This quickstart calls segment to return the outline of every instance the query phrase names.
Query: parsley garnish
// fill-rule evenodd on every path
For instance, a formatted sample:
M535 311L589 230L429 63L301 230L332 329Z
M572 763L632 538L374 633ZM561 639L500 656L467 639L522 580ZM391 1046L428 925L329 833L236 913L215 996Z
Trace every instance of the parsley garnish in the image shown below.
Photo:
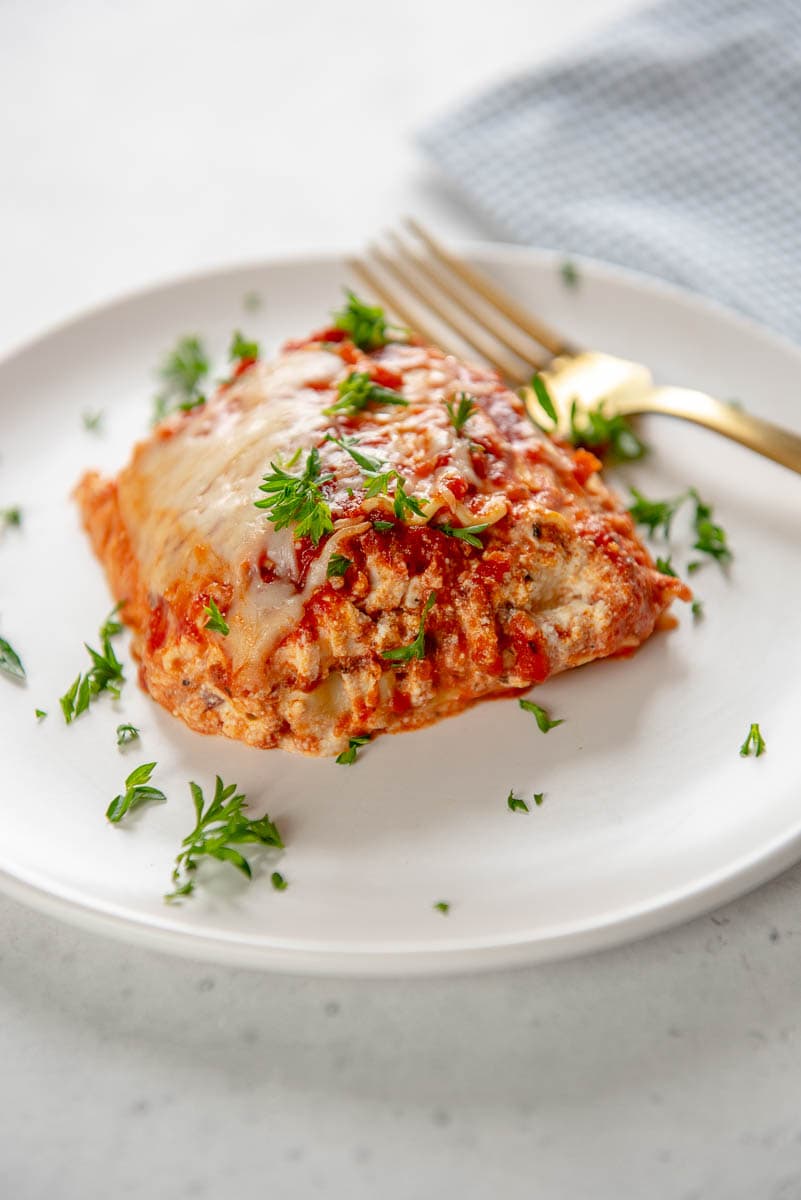
M406 493L405 486L405 481L397 472L393 472L396 480L396 486L393 499L393 508L395 516L398 520L402 520L409 512L424 518L425 514L418 500Z
M425 620L436 600L436 591L431 591L422 610L417 636L409 645L395 648L382 652L382 657L389 660L406 662L416 659L422 660L425 656Z
M691 605L691 611L693 618L697 620L702 618L704 614L703 609L703 603L699 600L695 599Z
M330 557L328 564L326 573L328 578L339 577L343 577L347 571L353 564L352 560L341 554L335 554Z
M35 712L36 720L41 720L47 717L47 712L36 707Z
M166 795L160 790L149 786L149 781L157 764L153 762L143 764L130 773L125 781L125 792L115 797L110 804L106 812L106 817L110 822L117 823L130 811L149 801L166 801Z
M114 699L119 699L121 687L125 681L122 665L118 660L111 644L111 638L119 634L124 626L114 618L121 605L117 605L101 627L99 634L102 650L98 652L85 643L85 647L93 663L89 671L78 676L60 701L66 724L70 723L88 709L91 702L103 691L108 691Z
M154 423L158 423L173 411L180 410L187 411L206 402L200 385L209 372L210 365L205 348L197 336L187 336L180 339L173 350L166 356L159 371L163 386L155 399Z
M657 557L655 564L657 571L665 575L673 577L677 577L677 574L672 565L671 556L666 557L668 558Z
M477 548L482 549L483 545L480 539L477 535L482 532L488 527L488 523L483 523L470 526L456 527L449 524L438 525L434 527L448 536L462 540Z
M287 882L280 872L274 871L271 875L271 882L274 889L278 891L284 891L288 886Z
M596 451L602 456L608 454L614 461L633 461L641 459L647 452L647 447L636 434L627 419L620 414L607 417L603 411L603 401L593 408L583 410L579 416L577 403L571 403L569 440L574 447L583 447Z
M164 898L174 900L191 894L195 889L192 874L197 868L199 858L204 856L231 863L249 879L253 876L250 864L234 846L245 844L256 844L282 849L284 845L277 828L268 816L250 820L244 813L245 794L237 793L236 784L225 785L217 775L213 797L205 808L202 789L194 781L189 784L196 815L195 829L182 841L182 849L178 855L172 877L175 889Z
M363 471L370 473L380 472L383 462L377 459L372 458L355 449L359 443L359 439L355 437L347 437L339 438L329 433L324 439L336 445L350 456Z
M140 737L140 731L136 727L129 723L118 725L116 729L117 741L117 746L123 746L132 742Z
M541 374L537 373L532 377L531 386L538 401L541 407L546 414L555 425L558 423L558 419L556 410L544 379Z
M309 536L316 547L324 535L333 531L333 525L330 507L323 497L320 486L334 478L329 474L322 477L319 451L314 447L308 454L303 474L295 477L271 462L272 474L264 475L260 490L267 493L267 498L255 502L255 507L264 509L277 530L295 523L294 538Z
M507 800L507 805L510 811L519 811L529 813L530 811L528 804L520 797L515 796L513 790L510 790Z
M350 737L349 741L348 748L340 753L335 760L337 764L346 765L352 765L356 761L359 749L370 742L369 734L365 736Z
M22 511L20 507L15 506L0 510L0 524L9 527L20 527L22 523Z
M694 487L679 496L665 501L653 501L646 498L637 489L631 488L635 502L628 510L636 522L646 526L651 534L661 530L667 540L670 534L671 523L677 511L689 500L694 504L693 527L696 537L693 548L713 558L721 564L728 564L733 556L728 544L725 531L712 520L714 510L700 496ZM688 563L688 571L693 573L701 566L698 560Z
M573 289L577 287L580 281L580 276L576 266L571 260L564 260L560 266L560 275L562 280L566 287Z
M438 901L432 906L435 910L443 914L448 914L451 906L449 902L442 901Z
M322 411L327 415L355 415L363 411L370 403L408 406L408 400L398 392L374 383L367 372L352 372L337 385L338 399L330 406Z
M749 756L753 753L755 757L761 756L766 750L766 744L760 730L759 724L752 722L747 736L739 751L740 755L744 757Z
M377 520L373 524L373 528L379 531L384 532L391 531L395 526L393 521Z
M82 415L82 422L85 429L90 432L96 433L101 431L102 424L104 415L102 411L85 411Z
M231 630L213 598L210 598L208 605L204 605L203 611L209 617L204 627L227 637Z
M454 429L459 433L461 432L468 419L477 411L477 407L472 397L467 392L461 392L458 397L458 403L455 408L453 401L446 401L446 408L448 412L450 422Z
M12 677L20 679L24 679L26 673L23 665L18 655L8 641L0 636L0 671Z
M354 343L362 349L369 351L386 344L391 339L387 336L388 324L381 307L368 305L359 299L352 290L346 289L347 302L342 308L332 313L335 327L346 332Z
M238 329L232 336L232 340L229 349L229 358L231 361L247 359L258 359L260 354L260 347L258 341L246 339Z
M534 714L538 727L542 733L546 733L551 729L561 725L565 719L560 719L552 720L546 711L535 703L529 700L523 699L519 699L519 706L524 710Z
M544 798L544 793L534 793L533 797L536 806L541 806L543 802Z

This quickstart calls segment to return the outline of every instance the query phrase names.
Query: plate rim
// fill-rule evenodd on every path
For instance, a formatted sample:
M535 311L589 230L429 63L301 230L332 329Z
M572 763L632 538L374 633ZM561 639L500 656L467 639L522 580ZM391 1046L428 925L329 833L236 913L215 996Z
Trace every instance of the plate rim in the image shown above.
M0 891L15 901L90 932L181 957L292 975L373 978L461 975L539 964L593 953L639 940L700 916L751 891L780 874L801 858L801 831L789 831L768 848L704 878L692 888L673 893L667 891L634 909L547 936L458 940L421 947L382 949L368 945L362 948L269 945L228 932L218 934L192 928L181 930L90 904L17 875L0 865ZM0 357L0 371L52 339L114 311L191 283L210 284L216 279L269 270L277 265L311 265L348 260L348 249L289 250L259 259L250 258L207 266L137 286L82 308L7 349ZM731 328L801 362L801 346L783 334L707 296L642 272L589 256L570 254L570 259L602 283L624 282L653 295L665 297L704 315L725 320ZM539 266L563 262L565 253L553 249L463 238L451 239L464 255L486 262L529 260Z

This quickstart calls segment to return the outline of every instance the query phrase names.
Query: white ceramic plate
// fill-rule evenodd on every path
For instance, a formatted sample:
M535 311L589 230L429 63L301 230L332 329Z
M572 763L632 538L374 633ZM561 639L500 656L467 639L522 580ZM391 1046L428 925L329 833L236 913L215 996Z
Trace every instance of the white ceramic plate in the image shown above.
M378 739L351 768L192 734L149 700L130 678L118 705L103 699L70 728L62 720L57 699L85 664L82 640L92 641L110 603L105 584L78 525L69 490L86 466L116 470L150 421L154 365L179 333L199 331L222 359L232 327L241 327L273 349L282 338L320 325L337 300L346 269L334 257L274 262L192 278L144 292L83 317L20 351L0 366L0 505L21 504L25 524L0 536L0 629L25 659L29 681L21 688L0 677L3 787L0 885L16 896L89 927L191 955L298 972L383 974L436 973L554 958L637 937L719 904L785 868L801 854L801 771L798 757L801 663L798 611L801 576L801 479L705 431L655 418L642 424L653 457L627 476L655 496L671 495L694 483L713 504L737 556L727 579L712 563L694 578L707 615L697 623L684 608L677 631L654 637L633 660L595 664L545 684L536 698L566 722L544 737L515 701L488 703L422 732ZM609 268L586 262L578 290L564 288L554 256L513 248L486 247L470 251L537 309L582 342L643 359L663 377L731 397L799 431L801 352L707 302ZM239 785L278 822L288 847L279 864L290 885L282 894L270 887L271 860L258 857L252 885L224 864L203 871L196 896L178 908L163 904L174 854L193 821L187 780L210 785L216 772ZM169 803L143 809L124 826L110 827L103 812L134 764L157 759L154 781L168 793ZM752 721L759 721L770 749L758 761L737 752ZM546 802L526 816L506 809L510 787L529 798L542 790ZM123 719L142 728L142 742L120 753L113 731ZM103 411L103 433L83 429L82 412ZM264 298L259 312L245 311L242 298L255 291ZM683 566L688 556L680 535L673 562ZM432 907L440 899L452 905L446 917ZM37 724L35 706L50 714Z

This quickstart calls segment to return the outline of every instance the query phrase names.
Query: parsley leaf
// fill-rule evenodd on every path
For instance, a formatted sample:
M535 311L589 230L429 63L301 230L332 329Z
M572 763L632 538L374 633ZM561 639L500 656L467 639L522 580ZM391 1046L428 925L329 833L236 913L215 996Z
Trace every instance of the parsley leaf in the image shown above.
M455 527L449 524L438 525L433 527L448 536L462 540L475 547L481 549L483 548L483 544L477 535L482 532L488 527L488 522L474 525L459 527Z
M540 373L535 373L531 381L531 386L538 401L541 407L546 414L555 425L558 423L558 419L556 410L544 379Z
M702 618L704 614L703 609L703 603L699 600L695 599L691 605L691 612L694 619L698 620Z
M337 385L338 399L330 406L322 410L326 416L339 414L352 416L361 412L370 404L387 404L399 406L408 406L408 400L398 392L374 383L367 372L352 372Z
M661 501L648 500L640 491L633 487L629 489L635 501L628 510L636 523L646 526L652 535L661 530L665 538L669 537L671 524L676 513L687 497L686 493L672 499Z
M537 806L541 806L543 802L544 798L544 793L535 793L533 796L534 801Z
M365 471L371 473L379 472L383 464L381 460L372 458L353 448L359 444L359 439L355 437L338 438L329 433L326 436L325 440L334 444L344 451Z
M580 281L580 276L576 266L571 260L564 260L560 266L560 276L565 286L571 289L575 289L578 285Z
M8 641L0 636L0 671L12 677L20 679L24 679L26 674L24 667L18 655Z
M396 519L401 520L409 513L422 517L426 517L418 499L407 494L405 480L395 471L396 485L393 500L393 509Z
M123 625L114 618L121 605L117 605L100 628L101 652L84 643L93 665L86 674L79 674L60 702L66 723L70 723L88 709L90 704L102 691L108 691L114 699L119 699L121 687L125 680L122 665L117 658L110 640L122 631Z
M513 790L510 790L507 800L507 805L510 811L519 811L529 813L530 811L528 804L520 797L515 796Z
M469 418L478 410L473 398L467 392L460 392L458 398L458 403L455 408L453 401L446 401L446 406L449 416L450 423L459 434Z
M668 556L667 558L657 557L655 565L657 570L661 573L673 577L677 577L677 573L673 568L671 558L673 556Z
M395 526L394 522L383 520L377 520L373 522L373 528L381 532L385 532L393 530Z
M97 433L101 431L104 413L99 410L94 412L86 411L82 414L82 419L83 427L89 432Z
M267 494L267 498L255 502L255 507L265 509L276 530L295 524L294 538L309 536L316 547L324 535L334 531L330 507L323 497L320 485L329 482L333 477L329 474L322 477L319 451L314 447L308 455L302 476L294 476L272 462L272 474L264 475L260 490Z
M231 361L247 359L258 359L260 355L260 347L258 341L246 339L240 331L236 330L232 336L231 344L229 348L229 358Z
M279 871L274 871L271 875L271 882L274 889L278 891L283 891L287 889L288 885L286 880Z
M344 577L347 571L353 564L352 560L341 554L335 554L330 557L327 568L327 578Z
M346 304L340 309L333 312L334 326L346 332L354 343L362 349L369 351L384 345L391 340L388 336L388 325L383 310L377 306L370 306L358 298L352 290L346 288L345 293L347 299Z
M519 706L524 710L534 714L539 730L545 734L551 729L561 725L565 719L552 720L544 709L532 701L524 699L519 699Z
M0 510L0 524L7 527L20 527L22 523L22 509L16 506Z
M140 731L136 727L129 723L118 725L116 729L117 741L117 746L123 746L132 742L140 737Z
M36 720L41 720L47 717L47 712L36 707L35 712Z
M766 744L760 730L759 724L752 722L747 736L741 747L739 752L742 757L749 756L753 753L755 757L761 756L766 750Z
M409 645L395 648L382 652L382 657L389 660L407 662L413 659L423 660L425 656L425 620L436 600L436 591L431 591L422 610L417 636Z
M268 816L255 819L248 818L243 811L246 795L237 792L236 784L226 785L217 775L213 797L206 806L201 788L194 781L189 784L196 815L195 828L182 840L182 848L177 856L172 878L176 888L164 898L173 901L194 892L194 873L201 857L209 857L232 864L249 879L253 876L250 864L235 847L244 844L255 844L282 849L284 844L277 828Z
M438 901L432 906L435 910L443 914L448 914L451 907L449 902L442 901Z
M165 802L167 798L162 791L149 785L149 781L157 764L153 762L143 764L130 773L125 781L125 792L115 797L110 804L106 812L107 819L113 823L118 823L127 813L149 801L158 801Z
M695 489L690 489L689 494L695 505L694 517L693 521L696 538L693 548L712 557L721 564L728 564L732 559L732 554L727 542L727 536L722 527L712 521L713 511L712 507L704 502Z
M574 447L583 447L595 451L602 457L608 456L618 462L640 460L647 452L647 447L636 434L628 420L620 414L607 417L603 411L603 400L593 408L583 410L579 416L577 403L571 403L569 440Z
M227 637L231 630L213 598L210 598L208 605L204 605L203 611L209 618L203 627L213 631Z
M352 765L356 761L359 749L370 742L370 735L351 737L349 740L348 748L340 753L335 760L337 764L346 765Z
M210 363L204 346L197 336L185 336L179 340L173 350L166 355L159 370L163 386L155 399L154 423L158 423L171 413L179 409L186 411L206 402L200 385L209 373Z

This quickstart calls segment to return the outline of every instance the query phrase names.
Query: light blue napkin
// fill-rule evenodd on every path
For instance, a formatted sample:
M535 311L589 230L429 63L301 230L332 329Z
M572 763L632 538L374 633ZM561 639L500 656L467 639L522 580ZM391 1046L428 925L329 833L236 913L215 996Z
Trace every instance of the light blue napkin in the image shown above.
M602 258L677 282L720 300L801 342L801 0L669 0L625 19L549 65L508 80L436 122L422 134L421 145L498 234L514 240Z

